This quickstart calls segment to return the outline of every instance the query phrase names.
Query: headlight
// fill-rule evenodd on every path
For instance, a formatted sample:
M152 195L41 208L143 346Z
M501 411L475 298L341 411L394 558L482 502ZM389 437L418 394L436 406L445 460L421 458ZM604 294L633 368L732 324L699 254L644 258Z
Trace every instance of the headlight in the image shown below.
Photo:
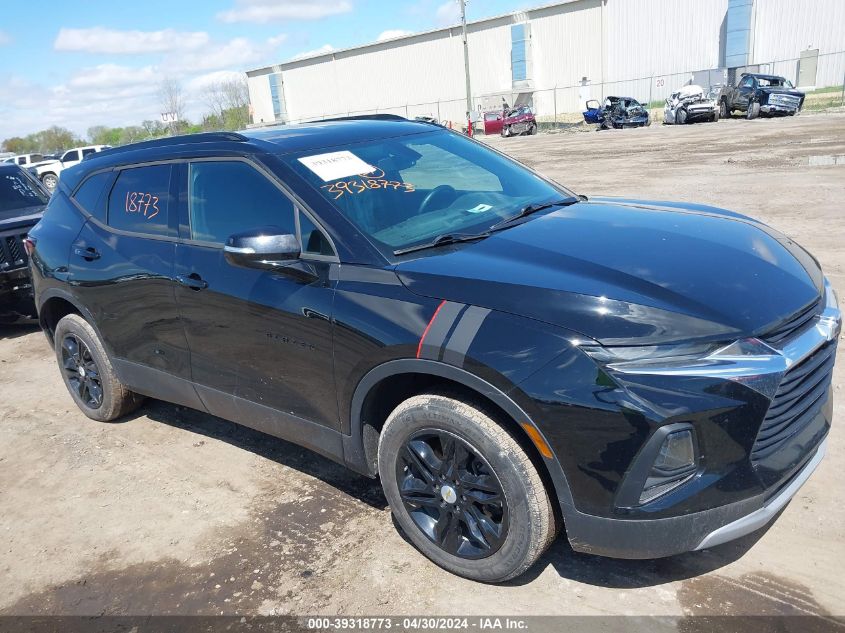
M581 349L597 362L613 366L638 365L654 361L664 365L668 363L676 363L685 364L693 360L704 358L724 345L724 343L683 343L679 344L621 347L608 347L593 345L581 345Z

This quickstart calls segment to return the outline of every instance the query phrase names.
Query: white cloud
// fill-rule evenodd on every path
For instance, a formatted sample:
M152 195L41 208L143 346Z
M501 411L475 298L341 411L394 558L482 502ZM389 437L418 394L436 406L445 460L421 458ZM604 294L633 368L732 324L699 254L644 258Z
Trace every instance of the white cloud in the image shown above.
M82 136L91 125L123 126L140 124L144 119L158 119L160 110L157 94L163 77L175 78L182 84L188 118L198 122L208 110L201 93L210 83L243 76L244 69L278 62L278 47L289 38L285 32L263 40L241 38L219 41L204 38L176 47L161 47L153 62L135 66L110 62L76 70L59 83L35 82L27 77L0 73L0 140L14 136L21 136L55 125L66 127Z
M441 27L453 25L460 21L460 9L458 3L453 0L447 0L436 9L435 18L437 25Z
M12 40L11 36L7 33L4 31L0 30L0 46L4 46L10 44L11 44Z
M169 55L163 62L161 66L164 71L171 75L180 75L229 68L240 68L250 65L255 65L264 60L276 47L267 46L263 44L257 44L246 38L236 38L224 43L214 44L200 50Z
M182 32L169 29L154 31L119 30L95 27L82 29L61 28L54 43L54 50L112 54L138 54L159 53L175 51L194 50L207 46L211 40L207 32Z
M234 8L217 14L219 20L230 23L239 22L267 23L272 21L289 20L313 20L349 12L353 9L350 0L235 0Z
M151 66L136 68L112 64L103 64L92 68L84 69L70 77L66 85L70 89L105 89L127 86L133 86L146 82L155 82L158 78L155 68Z
M298 60L315 56L331 52L335 50L333 46L329 44L325 44L317 49L302 52L295 55L290 59L294 60Z
M382 41L410 35L412 34L412 31L400 29L390 29L384 31L377 36L377 41Z
M212 84L219 84L228 81L242 79L244 78L244 73L235 71L223 70L208 73L195 77L186 82L185 89L188 93L199 93Z

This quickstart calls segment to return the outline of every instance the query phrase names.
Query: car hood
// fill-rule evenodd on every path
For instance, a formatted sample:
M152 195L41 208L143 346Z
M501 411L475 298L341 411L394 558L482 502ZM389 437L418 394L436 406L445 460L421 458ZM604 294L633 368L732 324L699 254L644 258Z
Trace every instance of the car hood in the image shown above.
M19 225L29 224L33 225L39 221L47 205L37 205L28 207L6 210L0 209L0 231L17 227Z
M779 87L773 86L771 87L761 87L760 90L761 92L769 94L785 94L792 95L798 97L804 97L804 93L797 90L784 87Z
M549 322L607 345L671 343L683 340L725 340L764 332L820 298L824 280L816 260L790 239L745 216L706 206L607 198L593 199L540 216L476 242L419 253L425 256L398 264L395 271L412 293L486 307Z
M40 161L31 165L31 167L40 167L57 164L61 164L61 161L57 159L48 159L46 160Z

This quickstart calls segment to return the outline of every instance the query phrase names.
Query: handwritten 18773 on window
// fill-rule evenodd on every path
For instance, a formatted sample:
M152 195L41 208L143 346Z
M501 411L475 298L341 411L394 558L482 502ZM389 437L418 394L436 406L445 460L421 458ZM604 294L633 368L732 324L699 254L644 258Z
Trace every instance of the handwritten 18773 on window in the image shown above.
M160 210L158 206L159 197L147 192L127 192L125 202L125 212L130 214L141 213L146 220L150 220L158 215Z

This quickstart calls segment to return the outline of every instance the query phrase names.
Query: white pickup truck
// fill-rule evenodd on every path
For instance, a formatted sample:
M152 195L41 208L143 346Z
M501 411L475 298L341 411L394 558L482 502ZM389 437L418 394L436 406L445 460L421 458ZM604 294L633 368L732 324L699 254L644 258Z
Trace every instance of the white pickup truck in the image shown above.
M14 155L3 159L2 163L11 163L19 165L24 168L28 168L37 163L42 162L45 160L43 155L39 153L29 154Z
M51 193L57 186L60 173L65 169L74 166L83 160L87 155L99 152L111 147L107 145L93 145L75 148L68 150L58 159L37 162L32 165L38 177L44 185Z

